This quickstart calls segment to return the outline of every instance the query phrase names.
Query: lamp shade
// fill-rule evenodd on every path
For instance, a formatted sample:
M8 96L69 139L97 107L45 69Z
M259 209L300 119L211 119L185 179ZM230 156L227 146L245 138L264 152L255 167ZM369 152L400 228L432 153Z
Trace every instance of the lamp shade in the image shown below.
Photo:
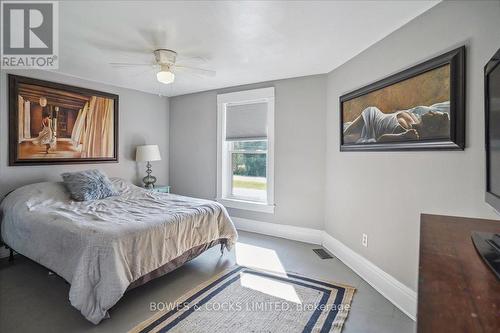
M140 146L137 146L136 151L136 161L142 162L149 161L157 161L161 160L161 157L158 145L144 145Z

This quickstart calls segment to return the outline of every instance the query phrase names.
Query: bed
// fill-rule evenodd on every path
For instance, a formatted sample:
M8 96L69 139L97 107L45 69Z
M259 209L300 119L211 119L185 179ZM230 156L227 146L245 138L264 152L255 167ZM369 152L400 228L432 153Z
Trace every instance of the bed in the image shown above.
M0 207L3 215L1 229L3 242L17 252L46 267L63 278L71 285L69 296L71 304L81 312L86 319L95 324L109 316L108 311L123 295L127 289L134 288L176 268L217 244L230 249L237 240L237 232L224 207L216 202L171 194L159 193L143 189L121 179L111 178L112 182L119 195L100 200L81 202L72 201L62 182L46 182L28 185L15 190L4 199Z

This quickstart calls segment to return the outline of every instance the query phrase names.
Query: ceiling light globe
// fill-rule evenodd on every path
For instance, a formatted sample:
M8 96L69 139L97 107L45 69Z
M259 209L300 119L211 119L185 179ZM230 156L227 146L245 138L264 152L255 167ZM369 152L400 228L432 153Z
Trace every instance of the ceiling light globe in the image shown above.
M157 72L157 80L162 83L165 84L171 84L173 81L174 83L175 76L172 72L168 71L162 71L164 70Z

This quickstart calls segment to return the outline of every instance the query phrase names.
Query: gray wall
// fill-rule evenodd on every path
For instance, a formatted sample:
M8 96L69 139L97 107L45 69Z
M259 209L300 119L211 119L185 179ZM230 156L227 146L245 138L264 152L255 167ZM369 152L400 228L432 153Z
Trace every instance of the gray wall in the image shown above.
M158 177L158 183L168 183L168 158L169 122L168 99L164 97L83 80L46 71L29 70L23 71L18 70L11 73L31 77L114 93L119 95L119 163L41 166L8 166L8 92L7 72L2 69L0 77L0 162L0 198L9 191L22 185L40 181L55 180L60 180L60 173L67 171L73 171L94 168L102 169L110 176L121 177L134 182L138 182L145 172L145 165L134 162L135 154L135 146L142 144L159 144L163 161L153 162L153 174Z
M229 209L231 216L254 219L262 221L322 229L324 220L324 205L325 129L324 123L326 107L326 75L318 75L243 86L174 97L170 99L170 179L174 193L210 199L216 198L216 175L217 107L216 97L219 93L275 86L275 197L276 209L274 215Z
M445 2L441 3L366 50L328 75L327 107L326 202L326 218L325 227L327 232L410 287L416 290L417 282L419 235L419 213L429 213L475 217L498 218L484 202L484 143L483 66L500 46L500 2L472 2ZM339 96L395 72L454 48L463 44L467 45L467 100L466 104L467 120L467 147L465 151L434 152L357 152L353 153L339 152ZM368 233L368 249L361 246L362 232Z

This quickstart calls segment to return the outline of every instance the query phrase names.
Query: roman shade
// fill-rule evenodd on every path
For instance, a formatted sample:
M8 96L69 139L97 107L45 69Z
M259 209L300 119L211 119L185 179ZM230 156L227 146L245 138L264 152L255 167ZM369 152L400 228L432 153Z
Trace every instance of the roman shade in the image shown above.
M226 141L258 140L263 140L267 138L267 115L268 105L265 101L256 103L235 105L228 104L226 107Z

